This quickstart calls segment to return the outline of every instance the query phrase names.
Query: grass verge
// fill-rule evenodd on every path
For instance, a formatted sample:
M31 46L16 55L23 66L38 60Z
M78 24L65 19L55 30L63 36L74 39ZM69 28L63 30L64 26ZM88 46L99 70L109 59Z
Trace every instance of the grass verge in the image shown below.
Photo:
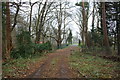
M24 59L26 58L21 58L12 60L2 63L2 77L5 78L23 78L27 76L33 72L38 68L39 68L40 64L41 64L42 60L44 60L46 56L42 55L43 56L39 55L35 55L35 56L31 58L28 58Z
M87 78L116 78L120 76L120 62L115 62L101 58L97 56L93 56L85 53L76 52L70 56L70 63L71 67L79 72L81 73L79 74L81 74Z

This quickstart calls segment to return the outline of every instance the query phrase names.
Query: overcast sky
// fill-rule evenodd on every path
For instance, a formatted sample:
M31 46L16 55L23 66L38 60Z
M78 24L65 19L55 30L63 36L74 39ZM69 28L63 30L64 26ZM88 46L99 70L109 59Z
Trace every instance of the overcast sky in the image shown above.
M73 21L69 24L69 26L72 29L72 32L73 32L73 36L75 36L76 35L76 32L79 32L79 29L75 22ZM86 1L86 0L48 0L49 1L59 2L59 1L67 1L70 2L70 4L71 6L75 6L75 3L80 2L80 1ZM92 16L89 17L89 19L88 19L88 29L90 31L91 28ZM74 16L76 12L76 8L72 8L72 11ZM42 1L42 0L31 0L31 2ZM34 7L34 9L33 9L33 13L37 11L37 8ZM21 0L22 2L29 2L29 0ZM93 9L92 6L90 7L90 14L92 10ZM88 1L92 4L92 2L93 0L87 0ZM105 1L105 0L94 0L94 1ZM113 0L113 1L119 1L119 0ZM107 0L107 1L111 1L111 0ZM10 0L11 2L12 0ZM45 0L43 0L44 2ZM14 1L14 0L13 1ZM17 0L16 0L17 1ZM36 11L35 10L36 10Z
M77 26L76 24L73 20L68 26L71 28L69 29L72 29L73 36L77 35L76 34L76 32L79 32L78 24ZM75 6L75 3L82 1L83 0L67 0L67 1L71 3L70 4L71 6ZM91 27L91 23L92 19L91 21L92 18L90 17L88 22L89 26L88 24L88 30L92 29L91 28L90 25ZM34 5L33 14L36 13L36 12L38 8L35 6ZM76 8L72 8L73 15L75 15L76 11ZM40 0L31 0L31 2L42 1ZM52 1L59 2L60 0L48 0L48 1ZM21 1L28 2L29 2L29 0L23 0ZM66 1L65 0L61 0L62 1ZM44 1L46 0L42 0Z

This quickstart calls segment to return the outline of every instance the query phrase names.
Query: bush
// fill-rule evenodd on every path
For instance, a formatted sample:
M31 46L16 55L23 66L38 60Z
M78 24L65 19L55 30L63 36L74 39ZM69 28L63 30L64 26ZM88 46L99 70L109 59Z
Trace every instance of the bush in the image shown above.
M33 52L33 47L30 34L28 31L22 31L19 35L18 33L16 37L17 39L17 43L15 44L17 44L16 48L12 51L11 56L13 58L17 58L21 57L25 58L31 56L31 55Z
M20 54L18 49L13 49L11 52L11 57L13 58L17 58L15 59L20 58L21 55Z
M49 41L45 43L41 44L38 44L32 43L30 33L27 31L23 31L15 37L17 37L17 43L15 44L17 44L16 48L12 50L11 55L12 58L22 58L20 57L25 58L26 58L34 56L33 53L37 53L35 52L42 53L43 52L52 50L52 47L50 42Z
M48 42L41 44L34 44L34 47L35 53L38 52L40 53L44 51L48 51L52 50L52 47L50 42L48 40Z

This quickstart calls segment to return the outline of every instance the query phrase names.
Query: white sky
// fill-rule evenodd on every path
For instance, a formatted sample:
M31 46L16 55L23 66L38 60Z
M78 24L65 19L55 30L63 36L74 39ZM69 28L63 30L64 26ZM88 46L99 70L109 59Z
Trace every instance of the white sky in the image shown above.
M73 35L75 36L76 35L76 31L79 32L78 24L77 26L76 23L74 21L72 22L71 23L72 26L70 26L73 31ZM88 22L88 30L89 32L91 28L92 16L90 16ZM67 0L70 1L73 6L75 6L75 3L82 1L80 0ZM75 14L76 8L72 8L75 10L73 11ZM89 9L92 10L92 8ZM91 0L91 1L92 1L93 0ZM91 11L90 10L90 12L91 12Z
M73 20L69 25L70 29L71 28L73 35L74 36L76 36L76 32L79 32L78 24L77 26L76 24ZM67 1L71 3L70 4L71 6L75 6L75 3L82 1L80 0L67 0ZM92 19L92 17L90 17L88 22L89 26L88 24L88 30L92 29L90 28L91 24L90 26ZM35 14L37 10L37 9L34 5L33 14ZM42 0L31 0L31 2L42 1ZM61 1L59 0L50 0L48 1L54 1L56 2ZM77 8L73 8L71 9L75 11L73 11L74 13L74 15L76 10L75 9ZM28 2L29 2L29 0L23 0L21 1ZM66 0L60 0L63 1L64 1ZM43 0L44 1L46 0Z
M75 22L73 21L69 25L72 30L72 32L74 37L76 35L76 32L79 32L79 29ZM55 1L55 2L59 2L59 1L67 1L70 2L70 3L72 6L75 6L75 3L82 1L82 0L48 0L48 1ZM90 18L88 19L88 31L90 31L91 28L92 16L90 16ZM31 2L42 1L42 0L31 0ZM22 2L29 2L29 0L21 0ZM33 9L33 13L36 12L37 10L35 10L35 8ZM94 1L105 1L105 0L94 0ZM74 11L73 12L75 13L75 8L73 8ZM93 0L89 0L91 3ZM119 1L119 0L113 0L113 1ZM14 1L14 0L9 0L9 1ZM92 10L92 7L89 9ZM111 1L111 0L107 0L107 1ZM16 2L17 0L15 0ZM44 2L45 0L43 0ZM86 1L86 0L83 0ZM36 9L37 9L37 8ZM90 11L91 12L91 11Z

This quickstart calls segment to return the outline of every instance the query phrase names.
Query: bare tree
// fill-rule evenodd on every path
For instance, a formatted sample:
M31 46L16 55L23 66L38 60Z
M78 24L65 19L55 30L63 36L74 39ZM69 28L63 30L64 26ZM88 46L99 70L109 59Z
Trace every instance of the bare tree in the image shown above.
M29 29L30 34L31 32L31 26L32 14L33 6L37 3L39 2L37 2L31 3L31 0L29 1L30 7L30 16Z
M77 22L73 20L79 27L80 33L78 34L81 34L82 42L85 46L86 44L86 47L89 47L90 46L88 36L88 20L91 15L91 12L89 15L89 3L88 2L84 2L84 0L82 2L76 3L76 6L79 6L79 10L78 10L77 14L76 14L79 20Z
M35 39L36 42L40 41L41 33L43 27L45 23L47 14L48 14L49 8L51 7L52 3L48 3L48 0L46 0L41 10L40 9L41 3L40 2L38 11L40 10L40 12L38 12L38 20L37 19L36 30L36 41Z
M14 5L16 9L16 10L13 23L11 31L13 31L13 30L17 24L17 18L19 10L20 10L21 2L17 3L15 2L11 2L13 7Z
M67 19L70 15L66 10L66 5L68 5L64 2L65 3L59 2L59 3L55 5L58 7L54 7L53 12L53 16L54 14L53 19L50 23L51 26L53 30L54 34L54 36L49 36L52 38L57 42L57 48L60 48L61 46L62 41L67 38L65 38L66 30L66 26L72 21L68 21L67 23Z

